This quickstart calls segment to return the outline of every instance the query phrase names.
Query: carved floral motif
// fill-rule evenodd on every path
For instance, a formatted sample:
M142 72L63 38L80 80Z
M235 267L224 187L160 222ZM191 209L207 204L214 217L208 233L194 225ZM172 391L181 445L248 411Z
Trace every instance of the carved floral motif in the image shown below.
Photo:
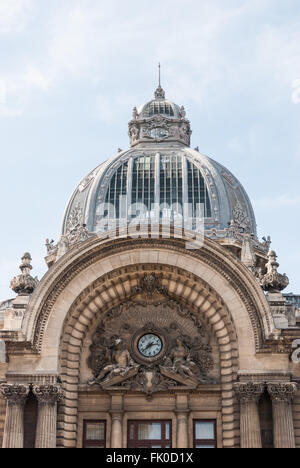
M138 286L134 287L132 290L133 294L137 294L146 293L146 295L151 296L152 296L156 293L161 294L166 294L167 292L167 288L161 285L160 279L155 275L151 274L146 274L141 280Z
M48 404L54 405L54 404L62 401L64 397L63 391L59 385L37 385L33 387L33 391L34 395L38 398L39 403Z
M1 393L2 395L7 401L9 405L24 405L26 401L27 397L29 393L29 386L25 385L11 384L2 384L0 388Z
M297 385L293 383L288 382L288 383L277 382L275 383L268 383L267 387L269 395L273 401L278 401L291 402L295 394L297 389Z
M257 402L260 398L265 389L265 385L262 383L247 382L245 383L236 383L234 386L234 390L239 400L244 403L249 402Z
M233 219L234 223L238 226L238 228L243 230L244 231L249 232L251 229L251 223L247 212L238 199L237 201L233 211Z

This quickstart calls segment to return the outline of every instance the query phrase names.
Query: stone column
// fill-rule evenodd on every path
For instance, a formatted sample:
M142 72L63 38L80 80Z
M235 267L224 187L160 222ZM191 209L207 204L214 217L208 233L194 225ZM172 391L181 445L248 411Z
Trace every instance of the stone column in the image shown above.
M240 402L240 422L241 444L241 448L262 448L262 444L260 422L258 406L258 402L261 396L264 391L265 385L261 383L248 382L246 383L238 383L234 385L234 390Z
M177 449L182 448L189 448L188 426L188 420L189 412L188 410L184 411L182 411L178 410L177 412L176 410L177 416Z
M267 388L272 401L273 415L274 448L296 448L295 441L295 435L292 410L292 401L297 389L297 385L289 382L285 383L279 382L274 383L268 383Z
M35 448L56 448L57 422L57 403L63 399L63 393L59 385L37 385L33 387L33 392L38 400L38 415L36 435Z
M175 410L177 417L177 437L176 444L177 448L189 448L189 430L188 426L190 409L189 411L189 394L180 392L176 394L176 410Z
M9 384L3 384L1 387L1 393L7 401L7 406L5 424L3 442L3 448L16 449L24 448L24 407L29 391L29 386L25 385Z
M123 412L113 411L111 411L112 420L111 437L111 448L122 448L123 446Z
M116 392L111 394L111 408L110 413L112 418L111 433L111 437L110 448L123 448L123 428L124 406L124 394Z

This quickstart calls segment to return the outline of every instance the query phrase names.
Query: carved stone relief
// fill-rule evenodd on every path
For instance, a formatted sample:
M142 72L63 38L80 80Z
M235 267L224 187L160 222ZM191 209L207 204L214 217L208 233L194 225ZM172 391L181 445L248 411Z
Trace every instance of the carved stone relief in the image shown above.
M92 370L93 378L88 381L89 385L99 385L102 389L121 388L145 393L150 396L156 392L178 388L195 389L200 385L217 383L217 379L209 374L214 368L215 364L210 343L210 338L201 321L190 311L173 301L166 299L165 301L152 303L142 302L128 302L113 310L108 313L98 327L92 337L92 344L89 349L88 367ZM142 338L149 355L143 355L138 347ZM161 344L155 354L155 340Z

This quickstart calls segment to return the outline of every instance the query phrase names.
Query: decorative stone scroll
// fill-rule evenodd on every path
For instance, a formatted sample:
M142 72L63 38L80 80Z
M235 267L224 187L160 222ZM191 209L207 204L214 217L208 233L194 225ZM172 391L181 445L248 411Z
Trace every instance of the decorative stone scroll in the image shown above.
M59 385L37 385L33 387L33 391L34 395L38 398L39 403L46 404L54 404L62 401L64 397L63 391Z
M10 406L17 405L24 405L26 401L27 397L29 393L29 386L25 385L13 384L2 384L0 388L1 393L2 395L7 401Z
M290 403L293 399L297 389L297 385L293 383L287 383L277 382L275 383L269 383L267 386L268 392L273 402L274 401L282 401Z
M266 386L262 383L247 382L245 383L236 383L234 386L234 390L239 401L243 403L248 402L258 402Z

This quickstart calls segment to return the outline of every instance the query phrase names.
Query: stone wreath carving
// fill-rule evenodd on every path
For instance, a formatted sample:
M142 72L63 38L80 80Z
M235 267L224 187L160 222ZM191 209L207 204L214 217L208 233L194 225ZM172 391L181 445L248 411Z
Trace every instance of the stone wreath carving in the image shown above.
M129 314L132 309L134 318L134 309L146 307L146 304L128 303L117 309L113 309L100 324L93 337L88 364L93 373L93 377L87 384L92 385L98 385L105 389L119 387L130 390L142 392L151 395L156 392L178 388L187 388L194 389L203 384L212 384L217 382L216 378L209 377L209 373L214 369L214 363L211 346L207 342L207 335L201 322L195 317L191 319L192 313L188 314L177 305L168 303L168 306L173 308L175 317L183 317L189 321L189 326L196 330L194 336L187 335L181 325L174 321L167 326L162 327L154 323L146 323L142 328L133 322L120 324L120 315L124 313ZM148 359L139 353L137 345L139 338L148 334L154 334L162 340L162 351L155 357ZM116 334L110 334L111 321L119 323ZM152 307L161 307L161 304L152 304Z

